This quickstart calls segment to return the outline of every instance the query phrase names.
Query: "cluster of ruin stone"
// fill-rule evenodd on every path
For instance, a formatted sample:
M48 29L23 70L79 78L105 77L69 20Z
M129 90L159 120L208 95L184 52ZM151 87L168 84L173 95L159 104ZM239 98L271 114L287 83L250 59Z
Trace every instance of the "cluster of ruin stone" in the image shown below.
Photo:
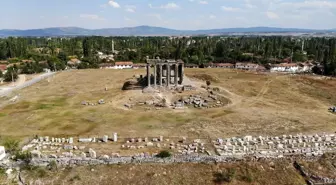
M284 135L280 137L264 137L260 136L258 137L246 136L242 138L236 138L236 137L224 139L220 138L213 142L215 148L217 153L222 156L239 156L252 155L258 157L281 157L293 155L306 155L307 157L314 156L319 156L326 152L334 151L336 144L336 138L334 134L312 135L303 135L299 134L294 136L290 135Z
M212 94L209 94L207 98L204 98L200 95L191 95L188 97L182 97L180 100L175 102L174 105L174 106L176 109L185 107L183 106L185 105L192 105L196 108L202 108L200 107L208 108L219 107L224 106L223 102L221 102L217 96Z
M82 100L81 105L90 106L88 105L93 106L100 105L105 104L105 103L104 99L100 99L100 100L97 101L99 102L91 103L93 102L83 101Z
M132 138L127 140L126 143L121 146L121 148L126 149L142 149L148 147L153 147L167 149L174 151L175 151L179 154L185 154L202 153L206 153L205 144L199 139L192 140L194 141L190 143L187 142L187 138L186 137L182 137L177 143L175 143L169 139L163 139L163 135L158 138L153 137L150 141L147 137L143 138Z
M226 138L226 139L219 138L216 140L212 141L218 156L226 158L237 158L248 156L253 156L259 158L276 158L299 155L309 157L319 156L327 152L335 151L336 142L336 138L334 134L311 135L305 135L299 134L294 136L292 135L276 137L261 137L263 136L255 137L251 136ZM84 146L74 146L74 138L51 138L50 140L48 136L33 140L21 149L29 151L37 158L70 158L79 156L83 158L96 158L97 156L96 151L90 148L87 152ZM183 137L176 143L167 138L163 140L163 136L149 139L148 137L140 138L130 138L125 140L125 143L121 144L121 149L128 150L133 150L155 148L159 150L169 150L174 151L175 154L183 154L188 155L195 154L202 155L202 153L211 154L204 144L199 138L188 142L186 137ZM100 143L106 143L111 142L115 143L118 141L118 137L115 132L110 139L107 135L106 135L101 138L79 138L77 143L91 143L95 142ZM100 158L107 159L107 158L120 157L119 153L112 153L112 156L105 155L101 155ZM133 155L143 157L156 155L144 152ZM57 154L46 156L45 153L51 154L53 151Z

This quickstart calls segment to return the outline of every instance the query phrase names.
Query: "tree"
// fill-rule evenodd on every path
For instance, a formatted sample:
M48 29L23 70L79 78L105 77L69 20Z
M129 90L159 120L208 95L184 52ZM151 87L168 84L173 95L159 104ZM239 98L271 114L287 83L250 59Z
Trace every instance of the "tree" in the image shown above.
M11 67L7 69L7 71L4 76L4 81L8 82L15 81L16 81L16 80L18 77L18 73L16 69L14 68L16 67Z
M3 73L0 69L0 78L4 77L3 76Z

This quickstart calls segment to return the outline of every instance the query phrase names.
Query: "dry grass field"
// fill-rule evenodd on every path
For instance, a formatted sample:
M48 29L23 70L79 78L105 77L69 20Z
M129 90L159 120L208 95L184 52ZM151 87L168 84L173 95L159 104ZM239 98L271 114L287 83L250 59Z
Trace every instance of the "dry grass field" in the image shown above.
M21 138L37 135L62 136L84 136L110 134L117 131L121 137L142 136L184 136L208 138L223 137L241 135L270 135L296 133L334 132L336 128L336 115L327 111L329 106L336 104L336 79L327 80L312 76L264 74L257 74L250 72L221 69L186 69L186 75L198 86L205 85L205 80L212 80L211 86L221 88L220 93L230 100L230 104L224 107L209 109L195 109L191 108L177 111L172 109L148 110L137 108L129 110L125 109L123 105L128 102L130 98L143 98L151 95L143 95L140 90L126 91L121 90L124 82L135 75L145 73L144 69L137 70L80 70L61 72L49 80L46 80L14 93L21 95L18 102L0 108L0 135ZM100 99L104 99L107 104L95 106L84 106L80 104L83 100L96 102Z
M60 169L56 171L52 171L41 169L36 169L32 171L25 172L25 182L38 184L69 185L89 185L93 184L106 185L129 185L133 184L140 185L184 185L188 184L197 185L220 184L243 185L251 184L260 185L284 185L288 184L293 185L300 185L305 184L304 180L296 171L292 164L287 161L279 161L277 162L261 162L247 163L225 164L152 164L130 165L91 166ZM231 182L229 183L220 177L231 177ZM232 175L228 175L231 170ZM224 174L219 177L218 174Z

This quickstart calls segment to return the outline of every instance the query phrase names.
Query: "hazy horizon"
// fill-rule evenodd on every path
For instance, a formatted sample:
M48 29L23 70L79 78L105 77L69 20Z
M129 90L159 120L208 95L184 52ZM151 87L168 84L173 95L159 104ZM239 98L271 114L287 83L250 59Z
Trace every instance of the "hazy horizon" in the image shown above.
M268 27L287 28L312 29L320 30L336 28L336 1L332 0L239 0L232 1L224 0L182 0L178 1L170 0L163 0L159 1L149 0L109 0L84 1L76 0L52 0L48 1L36 0L26 1L20 0L2 1L3 15L0 19L1 24L0 29L36 29L54 27L77 27L91 29L133 27L137 26L146 25L182 30L194 30L228 28Z

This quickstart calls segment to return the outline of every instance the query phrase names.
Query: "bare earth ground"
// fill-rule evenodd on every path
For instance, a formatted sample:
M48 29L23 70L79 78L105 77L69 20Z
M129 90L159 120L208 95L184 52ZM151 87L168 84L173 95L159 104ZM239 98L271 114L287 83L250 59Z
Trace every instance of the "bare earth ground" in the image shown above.
M290 162L277 162L273 163L261 162L257 162L253 163L221 164L170 164L172 165L160 164L122 165L100 166L90 166L73 168L59 169L56 171L52 172L48 170L44 171L38 170L24 173L30 177L25 178L25 182L33 182L36 184L40 183L58 185L66 184L73 185L77 184L88 185L94 184L105 185L124 185L128 184L145 185L166 185L178 185L191 184L196 185L219 184L216 180L216 173L227 174L227 171L231 170L235 171L232 182L229 184L236 185L254 184L267 185L271 185L275 184L279 185L284 184L299 185L304 184L304 180L296 171Z
M336 115L328 112L328 107L336 103L336 79L325 80L309 76L298 76L267 74L256 74L248 72L219 69L186 69L186 75L198 85L205 84L202 80L212 79L212 86L220 87L222 95L226 96L231 102L227 107L208 109L189 109L178 111L170 109L154 110L147 110L140 108L129 110L125 109L123 105L128 102L130 98L141 99L151 95L144 95L139 91L122 91L121 88L125 80L136 74L143 74L144 70L84 70L59 73L48 81L46 80L19 91L20 99L17 103L4 107L0 113L0 132L2 136L29 137L36 135L63 136L71 135L80 136L109 134L115 132L125 137L146 136L156 136L160 135L169 136L208 137L223 137L241 135L268 135L298 133L334 132L336 125ZM95 106L84 106L80 104L83 100L96 102L100 99L104 99L107 104ZM106 86L109 91L104 91Z

